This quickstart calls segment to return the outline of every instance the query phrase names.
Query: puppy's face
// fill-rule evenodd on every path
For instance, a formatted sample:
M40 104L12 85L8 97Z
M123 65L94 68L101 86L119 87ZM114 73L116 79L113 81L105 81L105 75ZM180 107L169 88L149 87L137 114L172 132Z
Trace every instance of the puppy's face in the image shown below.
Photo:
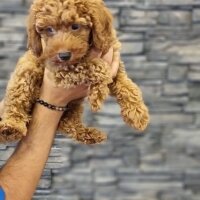
M63 68L67 70L80 61L88 52L91 45L105 52L108 50L112 35L112 17L101 0L35 0L31 8L28 27L28 46L33 52L37 56L43 60L50 66L56 68Z

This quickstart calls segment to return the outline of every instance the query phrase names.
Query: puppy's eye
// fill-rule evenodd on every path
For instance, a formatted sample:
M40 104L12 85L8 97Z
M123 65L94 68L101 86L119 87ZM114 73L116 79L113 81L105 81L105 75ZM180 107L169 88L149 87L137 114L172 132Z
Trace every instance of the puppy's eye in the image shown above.
M51 27L47 27L46 29L46 33L49 35L54 35L56 31L55 30L55 29Z
M72 30L79 30L81 26L78 24L72 24L71 27Z

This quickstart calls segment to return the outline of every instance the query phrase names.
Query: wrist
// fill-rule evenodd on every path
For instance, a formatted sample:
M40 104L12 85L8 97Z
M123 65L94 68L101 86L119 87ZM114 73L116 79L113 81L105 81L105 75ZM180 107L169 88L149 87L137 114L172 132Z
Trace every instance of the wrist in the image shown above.
M40 99L48 103L49 104L54 105L60 107L66 107L68 104L70 100L67 100L69 99L63 97L62 95L60 96L53 94L46 95L42 94L41 94L39 98Z
M37 98L36 103L40 103L38 104L42 105L47 108L52 110L57 111L64 112L68 110L68 107L66 106L55 106L57 105L50 104L47 102L41 99L38 99Z
M63 106L61 107L67 106L70 100L69 99L68 90L64 89L65 88L55 87L55 86L50 84L50 83L47 84L44 82L41 88L40 93L39 99L41 99L45 101L50 104L57 106Z
M48 108L43 106L43 105L36 103L34 107L33 118L38 120L42 122L47 121L49 121L46 119L51 119L52 124L51 125L56 127L57 126L59 122L61 117L62 117L63 112L61 111L52 110Z

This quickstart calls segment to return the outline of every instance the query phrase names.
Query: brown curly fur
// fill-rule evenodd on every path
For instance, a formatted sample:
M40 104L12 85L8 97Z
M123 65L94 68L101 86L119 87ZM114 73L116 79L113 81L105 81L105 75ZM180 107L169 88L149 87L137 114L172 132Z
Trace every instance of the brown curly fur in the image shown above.
M54 74L54 81L58 86L71 87L86 82L91 84L89 96L88 98L93 111L99 111L103 102L110 93L117 98L117 101L121 107L121 113L125 122L131 126L139 130L144 130L149 122L149 117L148 110L143 101L141 92L137 85L128 78L122 61L116 77L112 81L111 76L110 67L100 58L91 59L88 55L89 50L93 47L101 50L105 55L112 45L116 51L121 47L112 24L112 17L109 11L101 0L35 0L30 10L27 32L28 32L28 46L29 50L20 59L8 85L5 100L5 108L2 121L0 123L0 142L14 141L20 139L27 131L27 126L31 119L31 112L35 101L39 94L45 67L49 68ZM58 129L59 130L80 142L88 144L100 143L106 139L106 135L102 132L94 128L84 126L81 120L83 109L82 100L74 101L69 104L69 110L63 116L60 122ZM57 58L58 53L68 51L72 52L72 58L66 62L61 62ZM72 24L80 24L79 30L72 30ZM53 26L54 31L48 29Z

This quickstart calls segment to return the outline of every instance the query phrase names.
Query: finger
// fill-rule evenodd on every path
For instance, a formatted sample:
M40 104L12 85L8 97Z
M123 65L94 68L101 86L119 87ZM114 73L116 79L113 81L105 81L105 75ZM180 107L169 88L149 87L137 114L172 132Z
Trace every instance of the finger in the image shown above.
M43 79L43 86L46 85L44 86L48 88L49 87L57 88L58 87L54 81L53 82L54 78L54 74L47 68L45 68Z
M113 58L111 66L112 76L115 77L118 71L119 66L120 62L120 55L119 51L117 51L113 53Z
M113 56L113 48L111 47L107 53L101 58L110 65L112 64Z
M103 53L99 50L95 48L92 48L90 52L89 53L89 57L96 58L100 58L102 54Z
M44 78L52 79L51 78L53 77L53 73L47 68L45 68L44 73Z

